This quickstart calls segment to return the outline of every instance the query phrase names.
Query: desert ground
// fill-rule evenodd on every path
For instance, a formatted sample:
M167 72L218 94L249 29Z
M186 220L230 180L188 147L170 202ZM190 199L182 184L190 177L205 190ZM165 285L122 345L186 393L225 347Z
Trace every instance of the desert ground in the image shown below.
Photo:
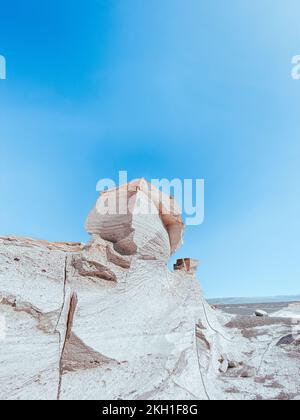
M249 316L253 315L258 308L266 312L270 315L278 311L285 309L289 307L290 302L270 302L266 303L262 302L263 303L237 304L226 304L216 305L219 309L226 313L236 315L240 315Z
M227 321L224 326L229 335L228 341L235 342L244 358L240 365L227 370L219 378L223 388L225 399L248 400L300 400L300 382L299 378L300 370L300 303L277 302L273 303L218 305L216 310L221 314L220 318L227 316ZM269 316L265 317L257 317L253 314L258 309L266 311ZM248 367L245 370L245 362Z

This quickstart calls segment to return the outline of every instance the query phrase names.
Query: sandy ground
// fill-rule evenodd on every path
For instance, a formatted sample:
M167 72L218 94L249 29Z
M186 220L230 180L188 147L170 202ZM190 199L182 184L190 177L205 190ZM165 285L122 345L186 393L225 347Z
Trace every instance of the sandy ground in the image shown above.
M218 306L218 311L227 317L226 328L230 335L230 339L240 351L240 363L234 368L230 369L219 378L226 400L300 400L300 304L278 303L261 304L225 305ZM262 309L269 313L270 317L260 318L252 316L256 309Z
M288 308L290 304L289 302L262 303L248 304L235 304L217 305L215 306L224 312L229 314L249 316L254 314L255 310L259 309L263 310L269 314L273 314L274 313Z

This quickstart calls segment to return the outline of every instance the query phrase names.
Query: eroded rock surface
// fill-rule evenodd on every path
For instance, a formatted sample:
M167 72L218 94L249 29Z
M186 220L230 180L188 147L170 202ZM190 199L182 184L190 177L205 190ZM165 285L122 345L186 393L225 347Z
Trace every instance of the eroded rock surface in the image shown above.
M228 393L223 387L224 375L240 376L245 367L240 359L252 359L245 351L244 337L233 335L234 326L226 326L225 317L206 303L196 277L197 261L189 258L178 260L172 272L167 267L168 259L181 243L183 224L174 199L160 194L144 180L139 180L117 189L118 195L109 190L101 195L86 224L87 229L92 235L90 244L51 243L20 238L0 238L0 316L5 320L6 330L0 337L0 399L219 399ZM150 214L141 214L137 209L150 208ZM114 209L117 202L118 206L117 215ZM253 373L256 366L249 366ZM123 208L132 210L127 214ZM262 372L263 365L256 370ZM236 381L231 388L236 389Z

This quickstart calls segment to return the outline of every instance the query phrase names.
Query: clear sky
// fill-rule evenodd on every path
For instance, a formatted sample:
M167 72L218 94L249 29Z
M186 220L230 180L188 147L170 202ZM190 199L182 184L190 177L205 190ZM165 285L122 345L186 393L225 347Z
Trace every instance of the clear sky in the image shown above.
M300 53L300 4L298 0L87 0L12 0L0 3L0 53L7 59L7 81L0 80L0 235L21 235L52 240L87 241L83 223L97 196L95 186L99 178L117 178L118 170L127 170L130 178L204 178L206 183L205 223L200 226L187 228L184 246L177 255L200 258L199 280L208 297L255 296L299 293L300 267L299 239L300 235L300 82L291 78L291 58Z

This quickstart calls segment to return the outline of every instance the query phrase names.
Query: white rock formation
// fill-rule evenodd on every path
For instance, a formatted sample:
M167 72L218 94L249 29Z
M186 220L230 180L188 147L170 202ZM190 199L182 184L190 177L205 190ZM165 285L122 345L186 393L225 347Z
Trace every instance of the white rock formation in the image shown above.
M295 303L290 303L287 307L283 309L273 313L271 316L274 317L282 317L287 318L300 319L300 302L293 302Z
M0 333L0 399L214 399L241 395L227 383L231 376L235 387L241 387L243 394L252 398L258 391L257 378L240 379L245 368L259 374L267 369L269 342L260 344L257 357L252 341L254 317L249 320L251 328L247 329L244 321L232 322L230 326L224 327L227 318L211 308L204 299L196 275L197 261L187 258L178 260L172 272L166 267L169 257L181 244L183 225L179 211L173 199L161 194L144 180L139 180L115 190L102 193L86 224L86 228L93 235L88 245L46 242L17 238L0 238L0 327L6 327ZM251 342L252 359L257 364L249 366L249 335ZM280 326L280 334L286 335L286 327ZM276 346L278 352L286 351ZM247 364L240 362L243 357Z
M66 284L68 255L73 252L80 251L81 246L64 244L54 244L23 239L9 238L0 239L0 315L3 321L2 326L6 329L1 333L0 346L0 399L57 399L57 385L60 380L60 361L66 330L66 315L63 311L65 301L67 297Z
M227 315L211 308L204 299L196 275L198 261L188 258L178 259L171 273L167 267L168 258L181 245L183 225L176 203L143 180L138 180L114 190L102 193L87 220L86 229L93 235L88 245L39 241L21 238L0 238L0 400L11 399L243 399L300 399L299 366L299 304L290 305L283 314L274 314L270 317L253 317Z
M56 244L16 238L1 238L0 243L0 270L1 314L6 319L6 338L0 342L0 399L206 399L215 397L214 377L218 374L220 356L223 351L222 330L215 313L204 300L195 273L195 262L177 267L173 273L166 268L168 259L181 243L183 224L174 200L162 195L145 181L141 180L102 194L86 223L87 230L94 236L86 247L79 244ZM116 201L123 209L123 213L114 211ZM103 210L109 197L106 215ZM151 209L147 213L140 209Z
M181 218L180 211L174 199L167 196L152 185L143 179L139 179L116 189L107 191L101 193L95 207L89 216L86 223L86 228L89 233L98 235L103 239L112 242L116 251L122 254L128 255L141 254L145 251L152 259L156 254L167 258L180 247L182 240L182 235L184 226ZM148 249L149 245L153 248ZM147 247L144 251L143 247Z

